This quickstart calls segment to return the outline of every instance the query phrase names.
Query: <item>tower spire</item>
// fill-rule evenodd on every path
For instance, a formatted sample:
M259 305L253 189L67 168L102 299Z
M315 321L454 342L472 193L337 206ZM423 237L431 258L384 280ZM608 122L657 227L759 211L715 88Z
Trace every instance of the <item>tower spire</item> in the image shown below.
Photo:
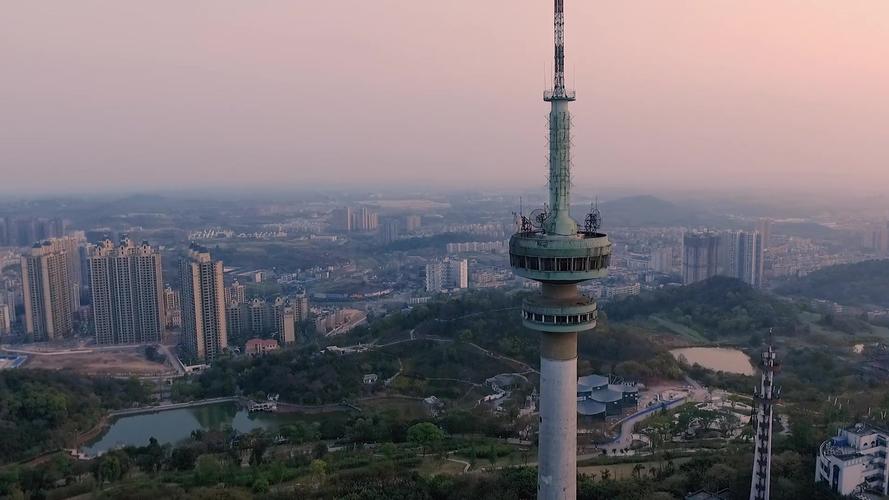
M565 88L564 61L565 57L564 42L565 15L564 10L564 0L554 0L554 58L555 66L553 88L545 92L544 100L551 103L551 111L549 117L549 205L552 212L547 218L546 231L552 234L566 236L575 235L578 227L570 215L571 151L571 117L568 107L568 103L575 100L575 93Z

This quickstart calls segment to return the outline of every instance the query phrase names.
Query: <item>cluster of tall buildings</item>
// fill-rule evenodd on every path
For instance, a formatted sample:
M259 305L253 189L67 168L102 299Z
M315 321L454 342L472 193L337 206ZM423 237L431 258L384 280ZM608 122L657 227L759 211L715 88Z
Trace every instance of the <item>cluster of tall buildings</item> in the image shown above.
M334 228L343 231L369 232L377 230L379 223L379 215L366 207L362 207L355 209L348 207L333 210L331 223Z
M682 276L683 284L690 284L701 281L720 275L737 278L754 287L761 287L763 283L765 244L763 233L758 231L687 232L683 237L682 264Z
M380 237L383 243L387 244L396 241L406 234L411 234L417 232L421 226L422 218L418 215L409 215L401 217L391 217L384 219L379 228Z
M210 362L226 350L231 335L275 333L284 345L296 342L300 322L308 318L308 301L305 293L269 302L259 299L247 302L245 286L236 281L229 287L224 287L222 262L211 258L209 251L193 245L179 264L180 290L164 285L160 250L146 242L138 244L124 237L117 246L109 239L85 248L83 238L69 236L46 240L31 247L19 257L21 266L25 332L35 341L48 341L64 339L74 334L76 314L81 307L80 296L84 283L88 284L92 301L92 313L96 343L102 345L153 343L162 342L165 330L182 327L181 345L186 356L195 361ZM4 293L0 302L0 336L10 334L16 303Z
M275 334L285 345L295 343L300 323L308 319L308 300L303 292L293 297L278 297L273 301L269 301L259 298L254 298L249 301L234 298L229 302L227 310L227 321L229 335L234 338L254 335Z
M32 245L34 242L64 236L66 228L66 221L60 218L37 218L31 217L19 218L5 217L0 220L0 247L7 246L15 246L24 247Z
M445 258L445 259L428 263L425 267L425 287L427 292L432 293L437 293L457 289L463 289L468 288L468 263L466 259L457 259Z

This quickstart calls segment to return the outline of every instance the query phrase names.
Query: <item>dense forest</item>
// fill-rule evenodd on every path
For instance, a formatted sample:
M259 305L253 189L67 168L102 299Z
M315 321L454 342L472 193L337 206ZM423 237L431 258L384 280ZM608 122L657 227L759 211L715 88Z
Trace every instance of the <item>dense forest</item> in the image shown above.
M89 378L71 373L24 369L0 371L0 452L0 463L5 463L71 444L77 433L87 431L97 424L106 411L148 401L150 395L142 384L136 380L121 380L110 378Z
M224 358L216 361L213 365L194 380L176 382L173 388L173 399L185 400L234 395L240 390L247 395L279 394L283 401L300 404L315 404L338 403L345 399L361 395L366 388L362 384L363 375L367 373L377 373L381 379L393 375L398 369L397 358L381 352L369 352L346 356L329 353L322 353L313 348L298 350L288 350L259 357Z
M857 306L874 305L884 307L889 307L889 260L873 260L850 264L838 265L824 268L813 272L804 277L797 279L783 285L777 289L778 293L833 301L844 305Z
M713 339L726 335L746 334L775 327L776 333L791 335L798 332L803 327L798 318L795 306L769 294L755 289L736 279L724 277L715 277L708 280L683 287L667 288L609 303L604 309L611 321L621 321L658 315L680 324L696 329Z

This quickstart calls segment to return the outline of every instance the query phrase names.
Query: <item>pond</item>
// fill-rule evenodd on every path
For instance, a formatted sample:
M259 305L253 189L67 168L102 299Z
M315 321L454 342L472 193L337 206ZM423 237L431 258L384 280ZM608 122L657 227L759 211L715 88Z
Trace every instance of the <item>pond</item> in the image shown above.
M688 363L692 365L696 363L703 367L716 371L747 375L753 375L756 373L749 357L743 352L737 349L716 347L690 347L670 350L671 354L677 359L684 357Z
M194 430L219 430L230 428L242 433L246 433L258 429L276 429L283 425L306 419L302 415L258 412L252 413L240 408L234 403L216 403L197 407L175 409L120 417L114 420L108 429L96 439L82 447L83 452L91 456L96 456L109 450L128 445L143 446L148 444L149 438L154 437L161 444L174 444L188 438ZM316 415L320 421L324 415Z

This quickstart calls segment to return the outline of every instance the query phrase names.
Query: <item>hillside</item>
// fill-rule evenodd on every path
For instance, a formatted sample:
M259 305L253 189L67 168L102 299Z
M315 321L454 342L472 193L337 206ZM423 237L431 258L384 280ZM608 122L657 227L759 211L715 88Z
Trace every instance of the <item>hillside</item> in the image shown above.
M604 227L649 226L702 225L725 225L729 223L727 218L713 213L689 207L681 206L653 196L632 196L600 203L599 207L603 215ZM588 212L589 206L574 206L572 212L581 219L580 214Z
M774 327L778 334L793 334L801 327L795 308L764 292L752 288L739 280L723 277L716 277L709 280L684 287L664 289L607 304L604 308L609 320L616 322L648 317L654 315L702 332L710 339L736 334L748 334Z
M861 306L872 305L884 307L889 307L889 260L873 260L858 263L832 266L814 272L802 278L797 279L778 288L777 292L782 294L834 301L840 304L852 306Z

